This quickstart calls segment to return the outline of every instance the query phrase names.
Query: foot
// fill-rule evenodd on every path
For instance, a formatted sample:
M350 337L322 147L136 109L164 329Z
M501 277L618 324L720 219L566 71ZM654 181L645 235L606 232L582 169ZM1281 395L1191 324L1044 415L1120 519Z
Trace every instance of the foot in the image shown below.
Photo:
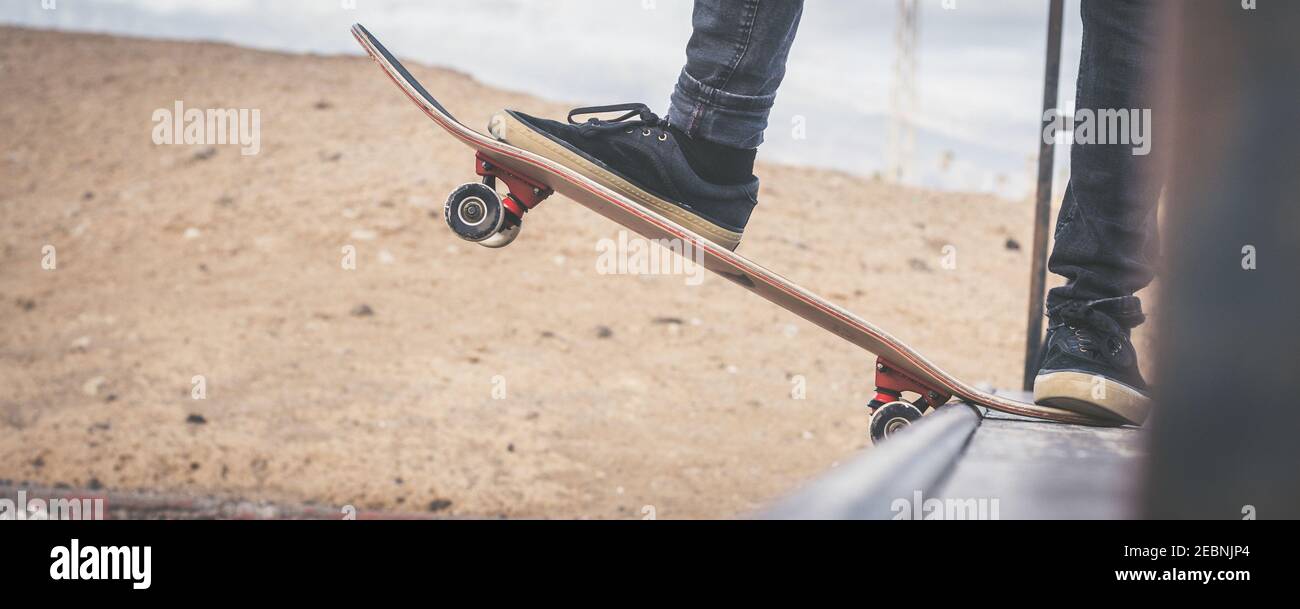
M570 112L567 124L508 110L493 119L491 132L498 139L568 167L732 251L736 248L757 198L758 180L752 173L755 150L742 150L692 139L641 104L623 104L611 106L579 108ZM589 119L579 124L574 116L626 110L623 116L610 120Z
M1141 374L1127 327L1106 314L1079 306L1067 306L1053 315L1049 325L1044 356L1034 383L1034 398L1036 403L1060 408L1122 423L1141 425L1146 419L1151 408L1147 385Z

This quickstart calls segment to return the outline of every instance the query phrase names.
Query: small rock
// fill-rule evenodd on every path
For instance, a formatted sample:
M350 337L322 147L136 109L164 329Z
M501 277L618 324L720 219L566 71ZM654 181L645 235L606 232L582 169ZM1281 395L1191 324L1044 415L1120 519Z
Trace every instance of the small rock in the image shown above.
M37 303L32 299L24 298L18 298L15 302L18 307L25 311L30 311L34 309Z
M188 424L199 425L203 425L207 423L206 418L199 414L191 414L187 417L186 422Z
M107 379L102 376L96 376L86 381L82 386L82 390L85 395L92 396L96 396L102 386L107 383Z
M444 510L450 507L453 503L449 500L443 499L437 499L432 501L431 501L428 507L428 511L432 512L436 512Z
M315 102L313 106L316 110L328 110L332 108L333 104L327 100L320 100Z
M103 488L102 482L97 478L92 477L87 483L87 487L91 490L99 490Z
M74 351L83 352L87 350L91 344L92 340L90 336L82 336L72 341L70 348Z
M201 231L194 227L189 227L184 231L183 235L185 239L195 239L201 236Z
M194 153L192 158L197 161L205 161L215 156L218 151L216 147L206 147Z
M913 270L926 272L930 271L930 266L924 261L916 258L912 258L908 260L909 267Z
M603 339L607 339L613 336L613 332L611 328L603 325L596 327L596 334L597 338Z
M1021 247L1020 243L1016 240L1012 238L1007 238L1004 245L1005 249L1013 251L1019 251Z
M359 317L367 317L375 315L373 309L368 305L363 303L356 306L350 311L351 315Z
M680 318L674 317L657 317L652 320L652 323L657 324L671 324L680 325L684 324L684 320Z
M814 439L815 435L811 431L805 430L801 433L802 440L810 440Z

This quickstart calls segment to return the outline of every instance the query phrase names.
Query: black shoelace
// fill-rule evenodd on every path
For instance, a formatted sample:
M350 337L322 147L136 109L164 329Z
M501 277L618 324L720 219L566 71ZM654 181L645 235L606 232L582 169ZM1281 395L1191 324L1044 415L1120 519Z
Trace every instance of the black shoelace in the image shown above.
M668 126L668 121L651 111L649 107L641 103L627 103L601 106L584 107L576 108L570 111L567 119L569 124L578 126L581 133L587 137L598 133L622 129L634 129L638 127L645 129L655 128L666 130ZM590 114L605 113L627 111L624 115L611 119L600 119L592 117L583 122L576 121L574 117Z
M1070 302L1054 308L1049 314L1058 318L1074 336L1079 346L1080 351L1096 358L1109 359L1114 358L1122 352L1129 333L1128 329L1144 320L1142 313L1136 311L1123 314L1105 314L1090 307L1090 303Z

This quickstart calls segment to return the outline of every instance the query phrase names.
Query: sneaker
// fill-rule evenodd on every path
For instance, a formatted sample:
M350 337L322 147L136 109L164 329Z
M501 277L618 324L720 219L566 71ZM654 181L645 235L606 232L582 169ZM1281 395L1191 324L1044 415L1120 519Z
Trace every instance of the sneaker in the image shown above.
M1034 383L1034 399L1036 403L1051 406L1118 422L1140 425L1146 420L1151 408L1148 387L1139 369L1136 353L1130 340L1130 329L1142 320L1140 310L1120 320L1088 306L1096 303L1070 303L1051 312L1043 359Z
M693 139L649 110L644 104L623 104L575 109L569 113L567 124L508 110L493 119L490 130L494 137L574 170L685 227L695 233L732 251L737 247L756 201L759 181L752 173L755 150L742 150ZM575 121L576 116L621 111L627 113L608 121L592 117L584 122Z

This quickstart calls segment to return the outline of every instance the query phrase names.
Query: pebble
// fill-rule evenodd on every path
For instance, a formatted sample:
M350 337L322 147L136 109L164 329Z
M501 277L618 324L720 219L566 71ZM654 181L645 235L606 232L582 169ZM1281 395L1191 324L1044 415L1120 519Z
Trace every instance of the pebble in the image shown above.
M82 386L82 390L85 395L92 396L96 396L102 386L107 383L107 379L102 376L96 376L86 381Z

